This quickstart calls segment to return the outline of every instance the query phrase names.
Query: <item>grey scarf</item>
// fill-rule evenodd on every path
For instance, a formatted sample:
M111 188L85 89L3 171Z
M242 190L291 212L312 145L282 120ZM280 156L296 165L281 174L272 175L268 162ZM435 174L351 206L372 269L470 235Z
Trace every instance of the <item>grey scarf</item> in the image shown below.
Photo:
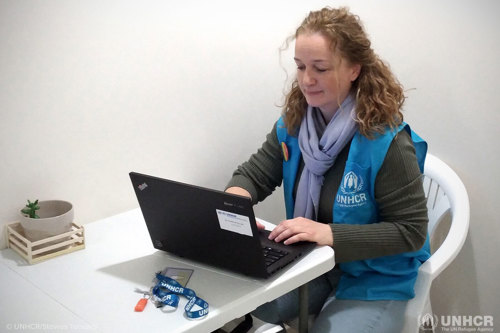
M356 105L354 96L349 95L343 102L327 126L321 138L318 137L316 128L321 127L321 122L325 123L320 112L320 110L309 106L300 126L298 137L299 145L305 165L299 181L295 202L294 213L294 217L303 217L315 220L317 217L320 194L325 172L331 168L339 154L345 146L352 138L357 128L354 118L355 107Z

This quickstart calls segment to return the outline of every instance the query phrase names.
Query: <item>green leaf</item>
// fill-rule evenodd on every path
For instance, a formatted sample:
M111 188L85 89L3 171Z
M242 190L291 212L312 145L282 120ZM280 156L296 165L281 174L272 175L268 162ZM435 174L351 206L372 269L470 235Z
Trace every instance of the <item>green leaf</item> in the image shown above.
M40 217L36 214L36 210L40 210L40 206L38 206L38 199L33 202L32 203L29 199L27 200L28 204L26 204L25 208L21 210L22 213L27 215L31 218L38 218Z

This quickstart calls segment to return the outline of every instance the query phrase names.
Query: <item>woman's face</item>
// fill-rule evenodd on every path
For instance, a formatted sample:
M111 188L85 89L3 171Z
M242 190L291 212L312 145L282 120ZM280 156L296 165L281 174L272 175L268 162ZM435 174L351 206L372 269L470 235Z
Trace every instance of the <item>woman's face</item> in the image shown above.
M361 66L351 64L344 58L340 57L339 52L332 52L329 42L324 36L319 33L303 33L296 38L295 51L295 61L297 65L297 79L301 90L310 106L319 107L325 117L328 121L332 118L339 106L348 95L353 81L358 77Z

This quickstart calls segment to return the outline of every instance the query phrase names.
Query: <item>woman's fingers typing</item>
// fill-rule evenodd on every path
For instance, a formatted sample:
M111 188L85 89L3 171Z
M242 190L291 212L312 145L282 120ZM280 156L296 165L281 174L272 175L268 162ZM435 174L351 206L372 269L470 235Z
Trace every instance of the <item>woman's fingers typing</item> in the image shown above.
M320 245L333 245L333 236L330 227L326 224L316 222L302 217L298 217L290 220L286 220L277 225L269 235L269 239L278 242L283 242L287 245L302 241L316 242Z

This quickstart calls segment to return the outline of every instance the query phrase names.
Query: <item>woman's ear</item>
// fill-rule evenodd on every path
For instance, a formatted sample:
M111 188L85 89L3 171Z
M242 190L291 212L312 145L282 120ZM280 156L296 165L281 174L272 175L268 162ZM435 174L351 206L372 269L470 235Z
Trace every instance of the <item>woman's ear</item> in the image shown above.
M350 76L351 82L354 82L358 77L360 73L361 69L361 64L353 64L351 68L351 78Z

